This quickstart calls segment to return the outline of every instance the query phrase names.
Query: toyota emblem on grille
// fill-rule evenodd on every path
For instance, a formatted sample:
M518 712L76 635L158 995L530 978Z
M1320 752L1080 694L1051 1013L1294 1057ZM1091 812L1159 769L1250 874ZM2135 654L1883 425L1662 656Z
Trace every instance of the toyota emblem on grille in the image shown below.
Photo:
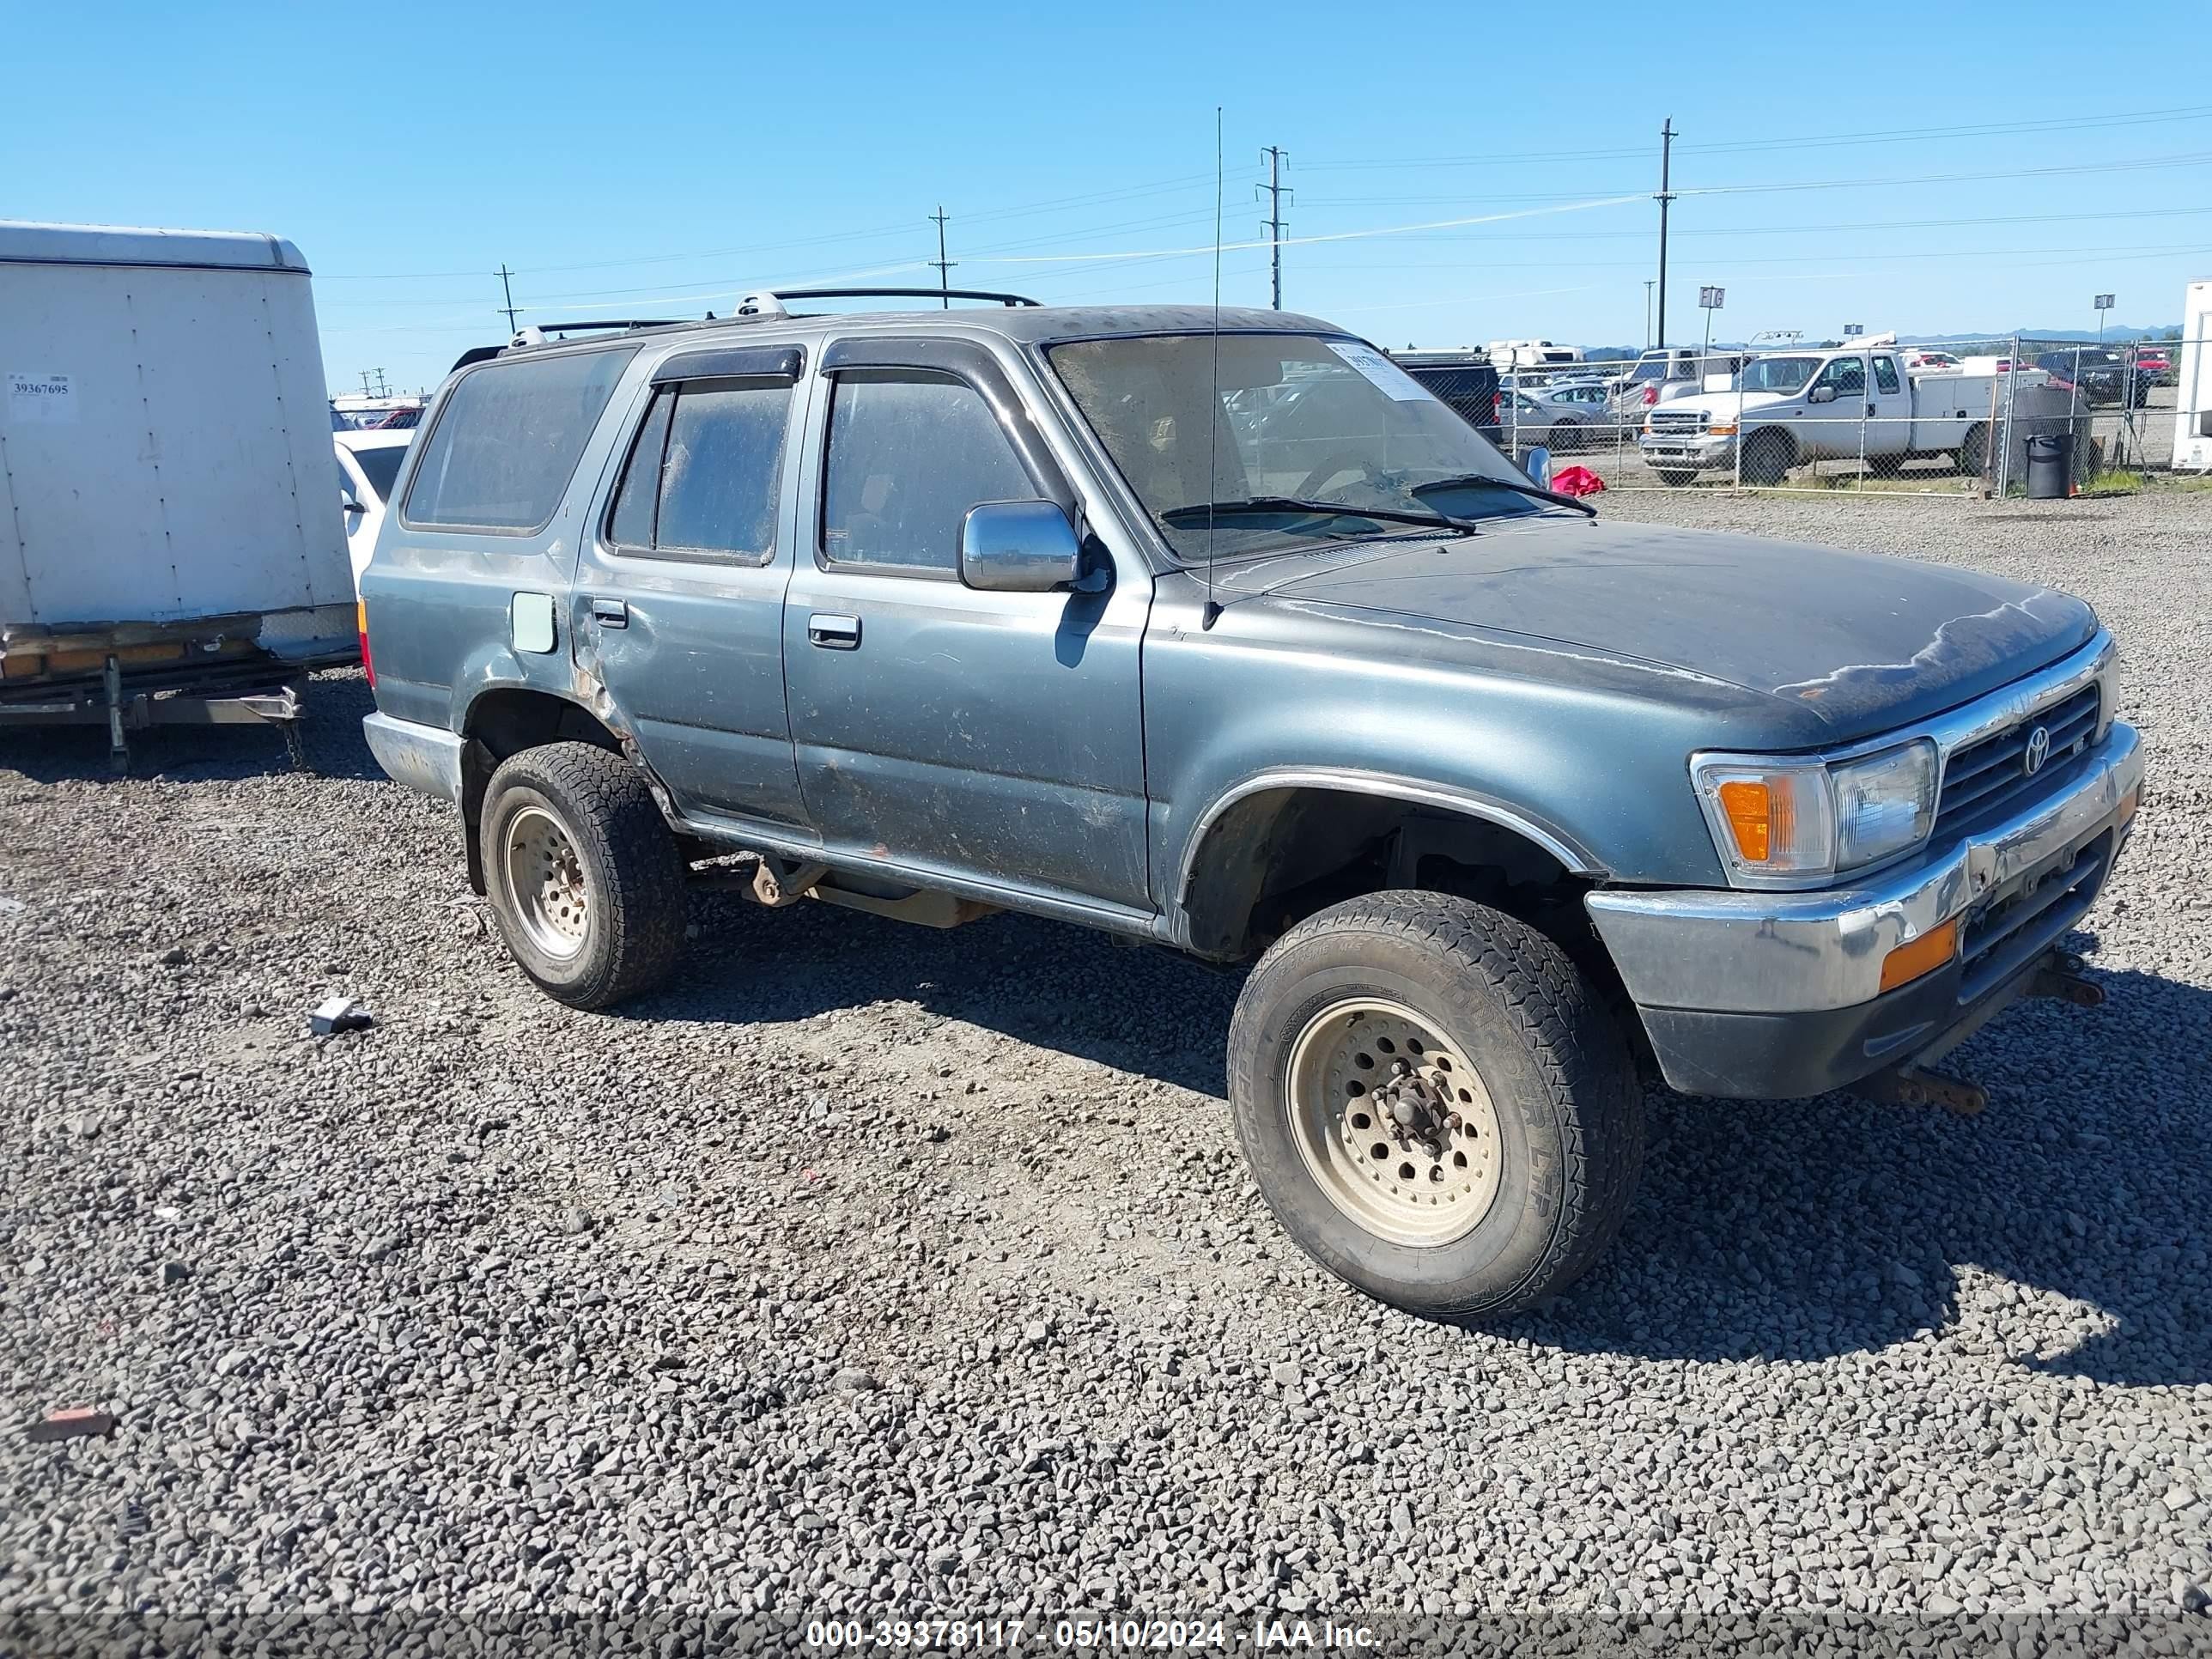
M2050 734L2047 726L2039 725L2032 731L2027 738L2023 757L2023 769L2025 775L2033 776L2041 769L2048 757L2050 747Z

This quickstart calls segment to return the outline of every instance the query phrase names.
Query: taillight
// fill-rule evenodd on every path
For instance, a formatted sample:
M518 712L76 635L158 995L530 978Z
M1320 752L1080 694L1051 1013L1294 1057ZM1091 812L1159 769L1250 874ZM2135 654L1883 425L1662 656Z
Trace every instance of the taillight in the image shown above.
M369 686L373 690L376 683L371 655L368 629L365 601L357 600L356 611L361 661Z
M1647 407L1655 406L1659 400L1656 386L1648 386L1644 389L1643 398L1644 405Z

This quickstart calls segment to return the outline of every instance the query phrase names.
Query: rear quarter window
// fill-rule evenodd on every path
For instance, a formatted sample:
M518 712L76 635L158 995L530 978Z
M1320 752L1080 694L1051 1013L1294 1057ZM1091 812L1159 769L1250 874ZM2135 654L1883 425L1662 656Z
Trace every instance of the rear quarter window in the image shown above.
M465 374L447 395L410 485L404 516L410 525L520 533L540 530L552 519L575 466L635 348L489 364Z

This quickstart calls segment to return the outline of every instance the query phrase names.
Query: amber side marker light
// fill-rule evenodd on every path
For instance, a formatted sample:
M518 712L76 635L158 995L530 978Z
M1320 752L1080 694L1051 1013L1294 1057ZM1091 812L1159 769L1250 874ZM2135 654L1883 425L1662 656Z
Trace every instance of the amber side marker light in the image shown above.
M1948 963L1957 953L1959 927L1955 918L1944 922L1892 951L1884 960L1880 980L1880 990L1884 994L1919 978Z
M1790 841L1790 826L1786 820L1791 808L1788 796L1778 796L1765 782L1736 780L1721 783L1717 793L1741 857L1747 862L1765 862L1770 859L1778 828L1785 846ZM1786 821L1778 826L1774 821L1778 814Z

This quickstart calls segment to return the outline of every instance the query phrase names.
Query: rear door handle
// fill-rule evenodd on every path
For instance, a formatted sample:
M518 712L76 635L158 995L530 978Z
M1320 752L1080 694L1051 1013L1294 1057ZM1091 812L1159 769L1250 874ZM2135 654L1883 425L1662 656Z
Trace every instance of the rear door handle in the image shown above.
M807 626L809 643L823 648L848 650L856 648L860 641L860 623L859 617L845 615L816 613L810 616Z
M618 599L595 598L591 601L591 613L594 622L603 628L622 629L628 627L629 617L626 603Z

